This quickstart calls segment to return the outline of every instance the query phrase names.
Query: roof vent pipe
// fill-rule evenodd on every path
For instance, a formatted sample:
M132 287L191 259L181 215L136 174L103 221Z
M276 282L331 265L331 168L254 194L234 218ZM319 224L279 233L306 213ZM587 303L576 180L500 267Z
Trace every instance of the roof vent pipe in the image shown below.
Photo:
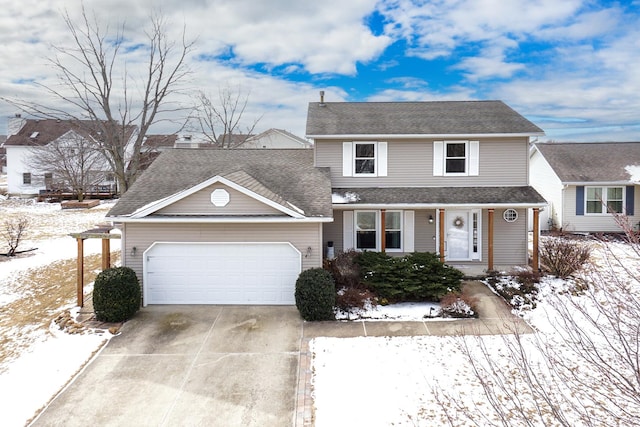
M321 106L325 106L324 100L324 96L325 92L322 90L320 92L320 103L319 105Z

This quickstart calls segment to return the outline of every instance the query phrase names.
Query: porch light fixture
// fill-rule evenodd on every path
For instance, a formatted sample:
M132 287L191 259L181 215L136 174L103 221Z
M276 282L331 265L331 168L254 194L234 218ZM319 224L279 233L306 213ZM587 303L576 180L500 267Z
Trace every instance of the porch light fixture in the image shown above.
M137 251L137 247L135 246L133 246L130 252L130 254L132 257L136 255Z
M428 220L429 224L433 224L434 220L433 215L430 214L428 218Z

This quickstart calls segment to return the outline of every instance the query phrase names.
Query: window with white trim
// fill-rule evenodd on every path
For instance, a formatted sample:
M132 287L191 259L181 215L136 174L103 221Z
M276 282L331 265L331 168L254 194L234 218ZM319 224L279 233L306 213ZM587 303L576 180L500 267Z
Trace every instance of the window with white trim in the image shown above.
M357 142L343 142L343 176L356 177L380 177L387 176L387 143L383 141L363 141Z
M377 211L355 211L355 219L356 249L361 250L377 250L378 246L377 231L378 227Z
M459 142L445 142L445 174L467 174L467 142Z
M400 251L402 248L402 211L385 211L385 244L386 250L391 251L396 250Z
M479 141L455 140L450 141L433 141L433 176L479 176L479 158L480 152L479 145Z
M354 175L372 175L376 173L376 143L356 143L354 145Z
M381 224L381 216L380 211L356 211L354 224L355 228L355 247L359 250L379 250L381 246L380 240ZM403 235L403 216L402 211L385 211L385 251L402 251Z
M585 214L623 213L624 209L624 187L586 187L585 207Z

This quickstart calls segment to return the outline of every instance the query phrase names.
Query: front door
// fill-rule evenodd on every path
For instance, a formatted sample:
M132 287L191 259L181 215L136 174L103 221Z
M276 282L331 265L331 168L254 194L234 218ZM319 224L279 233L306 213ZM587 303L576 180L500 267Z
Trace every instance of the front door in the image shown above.
M470 211L466 210L445 210L445 228L446 256L447 260L456 261L471 260L470 217Z

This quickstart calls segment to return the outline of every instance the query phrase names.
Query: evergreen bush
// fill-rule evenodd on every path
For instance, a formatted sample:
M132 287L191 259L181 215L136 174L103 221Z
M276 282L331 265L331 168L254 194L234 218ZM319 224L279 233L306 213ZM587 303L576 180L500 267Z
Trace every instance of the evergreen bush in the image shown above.
M137 277L135 273L131 268L125 267L117 267L107 269L98 274L94 283L93 300L94 309L97 320L108 322L120 322L130 319L139 310L141 302L141 288Z
M463 274L458 270L442 263L436 254L427 252L418 252L399 257L393 257L381 252L363 252L356 260L360 267L363 282L381 298L391 302L408 301L438 301L441 297L450 292L460 291Z
M333 320L335 317L334 312L334 308L336 300L336 291L333 279L329 272L321 268L314 268L303 271L299 276L296 282L295 295L296 305L301 315L304 320L312 321Z

